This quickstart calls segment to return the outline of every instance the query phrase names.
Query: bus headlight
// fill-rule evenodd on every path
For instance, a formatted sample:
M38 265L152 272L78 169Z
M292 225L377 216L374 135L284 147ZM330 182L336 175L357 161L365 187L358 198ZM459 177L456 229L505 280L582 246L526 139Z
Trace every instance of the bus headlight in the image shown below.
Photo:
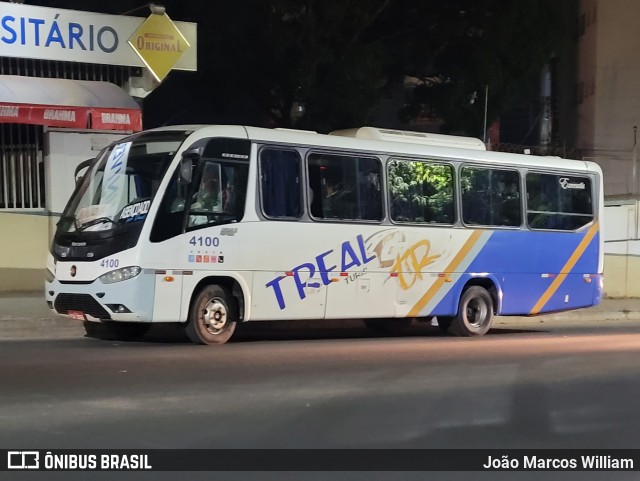
M140 266L130 266L111 271L99 277L98 279L101 283L105 284L109 284L119 282L133 278L140 274L141 270Z

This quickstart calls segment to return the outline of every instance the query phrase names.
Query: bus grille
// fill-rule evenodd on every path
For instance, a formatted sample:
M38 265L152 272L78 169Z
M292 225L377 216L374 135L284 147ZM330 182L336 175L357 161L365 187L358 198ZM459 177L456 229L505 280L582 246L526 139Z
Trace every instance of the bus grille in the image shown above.
M92 317L100 319L111 319L111 317L107 311L90 295L86 294L68 294L64 293L57 296L54 304L55 310L62 314L66 314L69 311L80 311L91 316Z

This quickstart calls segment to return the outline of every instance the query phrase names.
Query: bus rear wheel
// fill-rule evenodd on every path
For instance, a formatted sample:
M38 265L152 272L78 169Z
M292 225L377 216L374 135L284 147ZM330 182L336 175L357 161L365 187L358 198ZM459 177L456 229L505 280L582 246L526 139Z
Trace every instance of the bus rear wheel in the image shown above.
M460 298L457 315L452 319L447 331L452 335L463 337L484 335L490 329L493 318L494 306L493 300L489 292L481 286L471 286L465 290Z
M236 328L237 310L235 301L227 289L217 285L210 285L202 288L195 297L190 308L189 318L185 331L190 340L195 343L208 345L223 344L231 338Z

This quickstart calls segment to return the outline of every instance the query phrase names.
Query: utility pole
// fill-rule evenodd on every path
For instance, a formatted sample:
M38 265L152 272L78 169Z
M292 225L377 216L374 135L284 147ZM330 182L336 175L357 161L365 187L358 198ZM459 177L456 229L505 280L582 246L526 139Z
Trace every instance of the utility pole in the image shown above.
M637 126L634 126L633 129L634 134L633 147L633 156L632 163L633 161L632 170L632 178L633 184L632 191L632 195L636 195L638 193L637 184L637 130Z
M488 100L488 85L489 84L485 85L485 94L484 113L483 134L483 141L486 146L487 140L487 122Z

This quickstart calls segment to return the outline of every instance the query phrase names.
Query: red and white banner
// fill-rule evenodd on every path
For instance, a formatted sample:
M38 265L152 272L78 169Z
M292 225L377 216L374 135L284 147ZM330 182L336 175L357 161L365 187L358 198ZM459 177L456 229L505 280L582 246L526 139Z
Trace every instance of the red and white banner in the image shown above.
M130 109L118 109L96 108L91 108L91 119L92 123L91 128L95 129L112 130L117 130L142 131L142 115L140 110Z
M42 125L59 127L82 128L87 128L88 112L86 108L81 108L58 106L26 105L20 104L0 103L0 123L13 123Z
M66 106L28 105L24 104L0 103L0 123L8 123L27 124L84 129L88 128L104 130L114 130L137 131L142 130L142 120L141 111L136 109L114 109Z

